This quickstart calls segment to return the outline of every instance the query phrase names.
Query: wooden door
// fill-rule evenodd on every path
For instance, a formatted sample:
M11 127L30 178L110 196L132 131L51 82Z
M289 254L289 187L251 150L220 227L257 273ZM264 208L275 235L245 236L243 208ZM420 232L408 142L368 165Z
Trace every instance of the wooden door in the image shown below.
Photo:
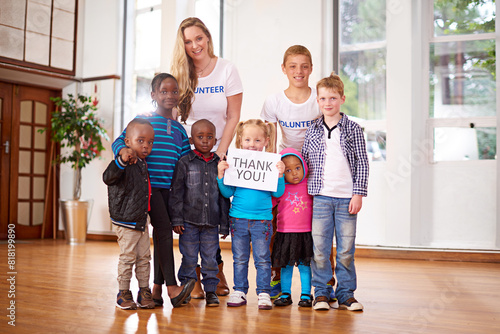
M9 147L8 154L3 145L1 174L2 184L2 208L0 226L2 239L6 238L7 229L9 224L14 224L16 239L40 238L42 234L42 224L45 219L44 232L44 238L53 236L52 220L53 214L52 210L48 210L45 218L45 206L52 208L53 195L51 186L47 194L47 177L51 162L50 157L51 142L47 131L42 134L38 130L50 126L50 112L55 108L49 97L56 96L59 92L46 89L15 85L2 84L2 90L6 92L2 97L2 114L6 116L2 123L2 129L7 128L4 139L2 130L2 143L9 140ZM4 190L8 187L8 193ZM10 87L10 98L8 85ZM7 187L4 183L8 183Z

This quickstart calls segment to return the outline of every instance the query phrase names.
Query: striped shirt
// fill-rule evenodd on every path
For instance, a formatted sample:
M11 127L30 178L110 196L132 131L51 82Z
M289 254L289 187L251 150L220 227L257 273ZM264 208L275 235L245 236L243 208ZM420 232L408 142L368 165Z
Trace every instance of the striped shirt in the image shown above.
M364 135L361 127L356 122L350 121L346 115L341 113L342 117L337 126L340 130L340 144L343 153L350 167L353 180L353 195L367 196L367 191L369 171L369 166ZM325 152L326 146L323 125L324 116L314 120L312 125L307 129L304 143L302 149L302 155L309 168L308 189L309 195L317 195L321 193L325 173L333 173L336 171L324 171L325 161Z
M161 116L154 111L151 116L147 116L141 115L136 117L147 119L153 126L155 133L154 143L151 153L146 159L152 188L165 188L169 190L171 183L175 166L180 157L186 155L190 150L190 146L188 137L184 128L179 122ZM124 140L126 128L119 137L113 142L112 147L113 152L116 157L122 148L126 147Z

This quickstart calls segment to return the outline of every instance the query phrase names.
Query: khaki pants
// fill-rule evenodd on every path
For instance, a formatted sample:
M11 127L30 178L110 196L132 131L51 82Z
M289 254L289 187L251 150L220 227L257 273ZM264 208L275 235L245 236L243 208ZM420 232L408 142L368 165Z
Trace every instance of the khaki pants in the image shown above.
M150 241L148 227L147 224L144 232L143 232L119 226L116 226L116 234L118 238L118 243L120 247L120 253L118 267L118 276L119 290L130 290L130 281L132 277L132 269L135 263L135 273L140 288L149 287L151 253L150 252Z

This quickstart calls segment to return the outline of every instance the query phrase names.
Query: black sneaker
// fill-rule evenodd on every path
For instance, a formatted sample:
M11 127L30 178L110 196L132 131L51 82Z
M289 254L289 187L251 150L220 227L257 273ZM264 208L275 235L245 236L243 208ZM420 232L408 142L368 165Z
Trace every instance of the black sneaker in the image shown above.
M206 302L206 306L209 307L218 307L220 303L216 293L214 292L206 292L206 297L205 295Z
M122 309L127 309L136 310L137 306L133 299L133 298L132 294L130 290L119 290L119 292L117 295L116 306Z
M298 304L299 307L312 307L312 296L307 294L301 294L301 298Z
M289 293L282 293L281 296L274 301L274 305L279 306L288 306L292 304L293 302Z

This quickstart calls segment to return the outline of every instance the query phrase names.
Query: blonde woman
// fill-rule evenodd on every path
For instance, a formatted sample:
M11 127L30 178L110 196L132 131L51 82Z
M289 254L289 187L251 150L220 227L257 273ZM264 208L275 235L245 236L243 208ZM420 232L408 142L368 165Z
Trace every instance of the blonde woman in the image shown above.
M171 72L178 80L180 90L179 107L180 122L184 124L187 133L191 133L191 125L201 119L206 119L212 122L216 128L216 144L212 150L223 160L233 137L236 126L239 122L242 102L243 87L236 67L230 62L214 55L212 38L208 29L200 19L191 16L182 21L179 27L174 48ZM217 256L217 260L219 267L219 273L218 277L221 281L218 286L217 291L218 296L229 295L229 290L223 272L223 264L219 249ZM203 298L204 294L198 281L196 286L191 295L195 298Z

